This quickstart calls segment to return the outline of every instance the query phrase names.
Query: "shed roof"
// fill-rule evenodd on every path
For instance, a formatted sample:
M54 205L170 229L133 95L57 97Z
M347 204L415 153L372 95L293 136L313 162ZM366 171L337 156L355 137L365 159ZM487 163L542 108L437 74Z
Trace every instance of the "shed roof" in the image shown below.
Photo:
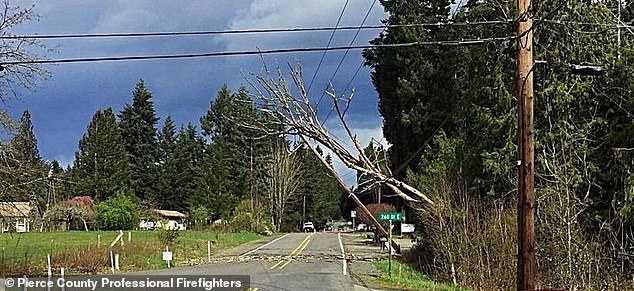
M32 207L30 202L0 202L0 217L27 217L31 214Z
M169 210L153 209L152 211L162 216L167 217L173 217L186 218L187 216L187 215L177 211L173 210Z

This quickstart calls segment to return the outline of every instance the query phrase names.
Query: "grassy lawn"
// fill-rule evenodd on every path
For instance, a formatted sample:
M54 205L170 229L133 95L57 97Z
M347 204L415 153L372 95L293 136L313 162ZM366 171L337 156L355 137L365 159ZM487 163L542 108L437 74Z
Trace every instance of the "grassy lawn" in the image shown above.
M130 271L165 268L166 264L162 259L162 253L166 246L158 237L158 231L131 231L131 241L128 242L128 232L124 232L124 242L122 246L119 242L112 248L108 247L120 232L114 231L71 231L67 232L56 232L6 233L0 234L0 276L41 275L46 272L46 262L48 253L52 255L52 266L56 270L63 266L69 273L97 273L108 272L110 265L110 251L116 254L120 254L120 266L123 271ZM179 232L179 237L177 241L169 246L174 258L172 265L185 265L207 256L207 241L212 241L212 254L219 251L261 238L259 234L249 232L233 233L221 233L189 230Z
M392 275L390 278L388 271L388 260L386 259L374 260L374 264L380 272L380 277L376 278L375 280L380 286L391 289L408 290L461 291L466 290L449 285L432 282L427 276L418 270L408 265L397 260L392 260Z

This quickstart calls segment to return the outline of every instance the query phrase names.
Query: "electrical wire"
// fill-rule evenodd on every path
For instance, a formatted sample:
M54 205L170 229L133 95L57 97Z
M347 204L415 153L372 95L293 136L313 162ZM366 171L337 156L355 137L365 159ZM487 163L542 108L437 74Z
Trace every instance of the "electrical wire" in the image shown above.
M361 61L350 80L346 85L342 91L342 95L345 96L346 92L352 84L355 79L360 71L364 64L364 61ZM325 120L321 123L325 125L334 111L335 108L333 104L329 112L324 119ZM386 25L381 34L386 32L389 26L390 25Z
M330 47L331 44L337 29L345 12L347 6L350 0L346 0L334 28L327 43L326 47ZM307 93L309 96L314 81L320 69L324 59L327 52L327 50L324 50L322 54L321 58L308 86Z
M328 82L328 86L330 85L336 76L350 50L346 50L339 63ZM360 26L363 26L365 23L377 1L378 0L373 0L372 4L371 5L365 15L363 20L362 21ZM327 86L322 93L315 107L317 111L319 107L319 106L325 95L326 91L328 88ZM354 42L358 36L360 32L360 28L356 32L349 45L351 47L353 46Z
M46 34L0 35L0 39L71 39L94 38L123 38L146 37L188 36L212 35L235 34L249 34L272 33L312 32L326 31L369 30L404 27L432 27L455 26L470 26L487 25L512 24L513 20L497 20L495 21L457 22L416 23L415 24L377 25L346 26L334 27L308 27L286 28L258 29L225 30L205 31L160 32L115 33L74 34Z
M548 19L555 13L562 9L569 1L570 0L562 0L555 8L547 12L544 18L538 19L533 22L530 28L525 31L521 34L516 37L516 39L520 42L523 37L534 30L536 26L540 25L542 23L547 19ZM528 10L518 17L517 21L522 21L525 16L529 13L532 13Z
M145 60L168 59L197 58L207 57L257 55L305 52L311 52L327 50L329 51L366 49L379 47L384 48L390 48L421 46L459 46L479 44L487 42L494 41L513 39L513 35L508 37L502 37L479 39L453 40L441 41L401 43L373 45L374 44L349 46L323 47L291 48L260 50L230 51L184 54L156 55L125 56L105 57L70 58L10 61L0 61L0 66L21 65L27 64L80 63L95 62L118 61Z

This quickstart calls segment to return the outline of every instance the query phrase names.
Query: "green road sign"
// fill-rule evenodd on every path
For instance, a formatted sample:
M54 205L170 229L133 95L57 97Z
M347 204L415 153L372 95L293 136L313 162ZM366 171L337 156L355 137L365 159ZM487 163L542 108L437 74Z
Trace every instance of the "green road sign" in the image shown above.
M378 215L378 220L385 221L402 221L402 213L400 212L380 212Z

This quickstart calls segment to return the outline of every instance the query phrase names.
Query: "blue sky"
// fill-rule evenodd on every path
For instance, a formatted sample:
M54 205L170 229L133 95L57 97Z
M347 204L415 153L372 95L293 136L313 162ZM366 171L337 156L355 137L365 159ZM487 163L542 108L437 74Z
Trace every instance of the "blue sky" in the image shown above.
M153 94L156 111L162 122L170 114L178 124L196 123L207 110L218 89L226 82L233 90L245 83L244 74L261 72L262 62L257 56L188 59L46 65L52 77L41 82L35 92L23 92L20 99L8 103L9 109L17 119L24 109L30 110L41 154L46 160L56 159L64 165L71 163L79 141L95 111L110 106L117 112L127 103L131 102L131 93L136 83L142 78ZM35 10L41 17L39 21L26 23L15 28L11 33L30 34L55 34L184 31L334 26L345 0L243 0L227 1L217 0L159 1L155 0L113 1L77 0L39 1L12 1L12 5L29 6L35 3ZM195 53L222 51L307 47L324 47L331 32L304 32L300 33L200 36L148 38L50 40L43 43L57 51L45 56L52 59L59 58ZM357 132L362 143L367 144L371 137L381 139L381 120L377 108L377 97L369 78L369 70L364 67L354 81L355 99L349 113L350 122ZM302 63L305 78L310 79L315 71L322 52L265 56L266 65L287 67L287 63ZM319 99L343 54L342 52L328 52L311 91L311 99ZM332 84L341 91L349 81L362 60L361 51L350 51ZM359 25L374 0L351 0L340 25ZM348 45L355 31L338 31L331 46ZM366 24L379 24L384 15L383 9L377 1ZM364 45L378 34L378 30L361 31L355 43ZM328 125L332 132L343 137L343 131L335 122ZM342 165L337 162L337 168L344 173ZM323 111L328 112L327 104Z

